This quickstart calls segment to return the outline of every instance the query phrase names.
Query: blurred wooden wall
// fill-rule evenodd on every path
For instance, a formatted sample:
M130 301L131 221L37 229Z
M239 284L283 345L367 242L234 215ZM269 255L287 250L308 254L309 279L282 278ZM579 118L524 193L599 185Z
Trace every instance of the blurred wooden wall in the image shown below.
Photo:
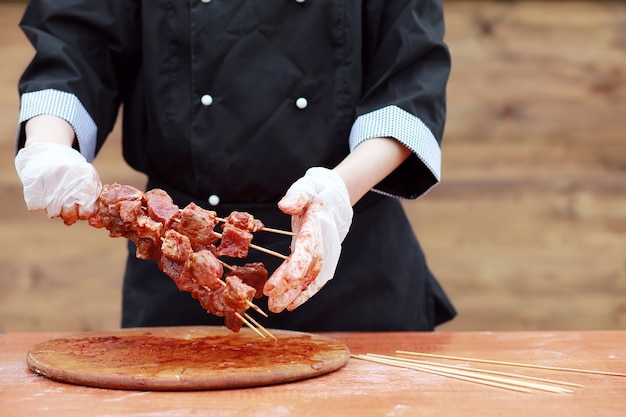
M448 41L453 55L453 71L449 87L449 121L443 145L443 183L422 200L410 204L413 221L428 252L434 270L444 282L461 313L451 329L478 329L626 328L626 1L530 2L447 2Z
M626 5L621 1L446 1L447 35L453 58L453 70L449 86L449 113L443 148L443 182L425 197L405 204L433 269L459 309L459 317L441 330L622 329L626 327ZM69 228L38 213L26 213L12 161L13 136L17 117L16 80L32 53L17 27L22 4L0 4L0 43L2 62L0 69L0 225L2 232L0 258L0 331L40 329L86 330L118 327L121 277L124 257L124 242L106 237L106 233L80 224ZM96 162L104 182L118 181L141 186L144 178L121 163L117 130Z

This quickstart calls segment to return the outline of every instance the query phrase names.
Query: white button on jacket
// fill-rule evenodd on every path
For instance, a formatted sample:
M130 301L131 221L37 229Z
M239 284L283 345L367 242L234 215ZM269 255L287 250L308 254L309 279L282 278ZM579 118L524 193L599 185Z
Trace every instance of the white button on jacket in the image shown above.
M205 106L209 106L213 103L213 99L211 95L206 94L201 97L201 103Z
M216 206L219 204L220 200L220 199L218 195L212 194L214 195L209 196L208 199L208 203L212 206Z
M308 105L308 102L306 98L302 97L301 97L297 99L295 103L297 108L301 109L305 109Z

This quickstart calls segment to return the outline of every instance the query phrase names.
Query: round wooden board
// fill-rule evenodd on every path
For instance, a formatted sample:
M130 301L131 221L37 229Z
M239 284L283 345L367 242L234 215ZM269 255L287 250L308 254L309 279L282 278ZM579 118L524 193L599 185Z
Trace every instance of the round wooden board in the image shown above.
M283 383L312 377L332 372L344 366L350 357L349 349L342 343L333 339L313 334L280 330L270 330L278 340L264 339L248 328L244 328L237 334L223 327L158 327L126 329L102 332L88 332L47 341L33 346L26 357L30 370L54 380L67 383L103 388L137 390L204 390L249 387Z

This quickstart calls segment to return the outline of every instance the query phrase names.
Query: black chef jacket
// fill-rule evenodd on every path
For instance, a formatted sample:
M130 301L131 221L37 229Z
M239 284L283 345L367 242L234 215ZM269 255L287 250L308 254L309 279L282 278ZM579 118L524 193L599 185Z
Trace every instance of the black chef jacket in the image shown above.
M163 187L181 207L191 201L207 208L207 197L219 195L220 203L213 209L223 216L234 210L249 211L269 226L289 228L289 219L275 207L285 190L311 166L333 167L349 153L348 137L356 118L386 107L397 107L420 119L439 143L442 135L445 116L445 86L449 72L449 56L443 37L441 0L307 0L121 1L36 0L30 2L20 25L38 52L20 80L20 93L54 89L75 95L96 124L95 149L97 153L114 125L119 107L123 105L123 149L126 162L149 177L148 188ZM427 267L424 257L398 200L371 193L356 205L353 226L345 241L336 277L311 301L292 312L280 313L265 321L267 326L308 330L427 330L452 317L455 311ZM180 293L154 262L137 260L131 242L124 284L123 326L138 326L212 323L213 319L186 293ZM438 181L437 177L417 152L377 187L383 194L416 199ZM289 239L258 233L254 243L288 253ZM254 254L246 261L261 260L273 271L278 261Z

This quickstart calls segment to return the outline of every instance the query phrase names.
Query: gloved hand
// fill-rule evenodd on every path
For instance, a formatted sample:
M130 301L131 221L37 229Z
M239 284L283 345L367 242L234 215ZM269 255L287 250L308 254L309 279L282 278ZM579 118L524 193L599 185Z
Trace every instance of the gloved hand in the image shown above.
M96 170L78 151L66 145L51 143L38 143L28 145L20 150L15 159L15 166L19 177L23 185L24 198L29 210L46 210L49 218L61 217L65 224L70 225L81 219L85 220L96 211L95 203L100 193L102 185Z
M341 250L341 245L351 225L353 212L348 191L341 177L334 171L325 168L315 167L308 170L305 175L293 184L278 204L283 212L292 216L292 231L296 234L293 238L291 246L291 256L278 267L265 284L264 293L268 297L268 309L276 314L286 308L291 311L305 302L322 288L334 276Z

